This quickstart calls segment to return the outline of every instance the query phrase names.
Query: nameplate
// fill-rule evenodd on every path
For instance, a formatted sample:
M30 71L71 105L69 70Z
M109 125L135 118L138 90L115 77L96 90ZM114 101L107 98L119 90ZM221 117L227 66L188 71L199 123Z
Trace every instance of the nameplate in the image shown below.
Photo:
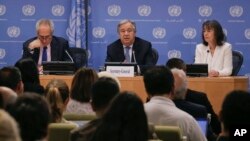
M114 75L118 77L134 77L135 73L134 70L134 66L106 66L106 71L109 72Z

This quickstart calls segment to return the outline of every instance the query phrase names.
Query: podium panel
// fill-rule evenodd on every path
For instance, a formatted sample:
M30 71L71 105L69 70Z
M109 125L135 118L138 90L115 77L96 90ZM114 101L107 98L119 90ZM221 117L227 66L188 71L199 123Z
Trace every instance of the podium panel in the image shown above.
M221 108L222 100L223 102L224 98L227 94L228 93L233 90L248 90L248 77L240 76L236 77L188 77L188 88L206 93L216 113L218 114ZM121 90L133 91L144 101L142 102L146 102L147 94L144 85L142 76L138 76L134 77L119 77L119 78L121 85ZM68 85L70 88L73 76L71 75L40 75L40 79L41 85L46 86L49 81L54 78L64 80Z

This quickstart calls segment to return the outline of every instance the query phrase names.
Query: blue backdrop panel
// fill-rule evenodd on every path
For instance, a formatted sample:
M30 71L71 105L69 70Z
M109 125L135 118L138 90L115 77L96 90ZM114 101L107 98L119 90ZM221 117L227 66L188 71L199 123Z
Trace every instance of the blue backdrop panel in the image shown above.
M159 53L159 57L158 64L164 64L170 57L180 57L188 63L194 62L195 45L201 42L201 26L204 21L210 19L217 19L222 25L224 30L227 35L228 42L232 44L234 50L238 50L242 52L244 56L244 63L239 74L241 75L250 74L250 69L249 65L250 61L250 10L248 7L250 5L250 1L220 0L212 0L208 1L200 0L193 2L188 1L150 0L105 0L89 0L88 39L88 44L90 56L89 59L89 66L97 69L104 64L106 53L106 46L119 38L116 29L119 21L126 18L134 20L137 25L137 36L152 42L153 47L157 49ZM22 53L22 43L29 38L35 36L35 22L42 17L51 18L55 23L55 35L61 36L67 38L66 31L69 25L69 19L71 12L71 3L74 0L45 0L41 1L27 0L23 1L9 0L2 0L0 3L0 67L13 64L16 60L20 58ZM84 2L84 0L76 0L80 2ZM16 9L11 11L10 9Z

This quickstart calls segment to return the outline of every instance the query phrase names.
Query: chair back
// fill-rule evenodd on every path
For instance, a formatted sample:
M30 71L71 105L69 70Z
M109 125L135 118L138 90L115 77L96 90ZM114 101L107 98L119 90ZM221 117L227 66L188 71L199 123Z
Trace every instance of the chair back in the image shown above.
M155 131L159 139L165 141L182 141L182 136L180 128L176 126L164 126L156 125L155 127Z
M158 61L159 56L158 51L154 48L152 48L153 61L154 65L156 65Z
M48 141L69 141L70 137L70 131L75 128L77 127L77 126L73 124L63 123L50 123L48 129Z
M233 50L232 53L233 59L232 59L233 61L233 65L232 76L237 76L237 75L240 70L243 63L244 58L243 60L243 54L239 51Z
M64 114L63 115L63 116L66 120L71 121L85 121L88 120L86 121L93 120L96 118L96 115L92 115L82 114L72 114L66 113Z
M78 68L82 67L86 66L88 58L88 54L86 50L83 48L70 47L69 50L70 54L71 52L72 58L76 66L76 69L80 69Z

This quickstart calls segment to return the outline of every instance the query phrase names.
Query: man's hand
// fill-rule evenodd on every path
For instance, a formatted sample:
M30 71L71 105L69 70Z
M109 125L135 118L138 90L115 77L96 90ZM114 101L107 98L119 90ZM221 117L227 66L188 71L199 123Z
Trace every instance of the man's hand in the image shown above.
M40 48L42 45L41 41L38 39L37 39L33 41L28 45L30 46L28 46L30 50L33 50L35 48Z

